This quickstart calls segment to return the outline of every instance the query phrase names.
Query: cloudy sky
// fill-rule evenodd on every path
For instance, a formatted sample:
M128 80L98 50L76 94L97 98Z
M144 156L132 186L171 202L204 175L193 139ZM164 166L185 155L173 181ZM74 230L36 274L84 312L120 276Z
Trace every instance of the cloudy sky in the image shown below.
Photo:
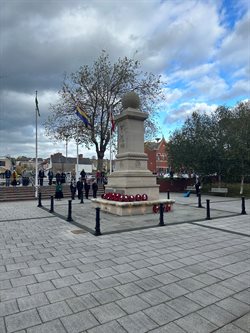
M195 110L211 113L218 105L232 106L239 101L248 99L250 95L250 10L248 0L89 0L0 0L1 9L0 14L0 156L35 156L35 93L37 89L41 116L38 123L39 147L39 157L48 157L51 153L60 152L65 153L65 142L51 142L44 134L43 124L49 114L49 105L58 99L57 93L61 86L64 74L76 71L81 65L93 63L103 49L109 53L112 60L126 56L131 57L135 55L141 62L144 70L162 75L167 84L165 91L167 103L163 106L160 118L161 131L158 135L168 137L173 130L181 125L187 116ZM81 146L79 152L88 157L95 155L94 150L90 151ZM76 156L75 144L70 142L68 156Z

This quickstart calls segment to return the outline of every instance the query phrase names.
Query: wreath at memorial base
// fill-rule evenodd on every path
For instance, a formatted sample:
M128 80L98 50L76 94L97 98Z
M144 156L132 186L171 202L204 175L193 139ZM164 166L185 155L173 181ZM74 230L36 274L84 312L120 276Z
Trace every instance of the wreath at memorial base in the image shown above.
M107 193L102 194L101 198L104 199L112 201L125 202L143 201L147 201L148 199L148 198L147 194L146 194L126 195L118 193L109 192Z
M169 204L165 204L164 206L163 204L163 209L164 207L163 211L166 212L170 212L171 210L171 205ZM152 208L152 209L154 213L158 213L160 210L160 205L154 205Z

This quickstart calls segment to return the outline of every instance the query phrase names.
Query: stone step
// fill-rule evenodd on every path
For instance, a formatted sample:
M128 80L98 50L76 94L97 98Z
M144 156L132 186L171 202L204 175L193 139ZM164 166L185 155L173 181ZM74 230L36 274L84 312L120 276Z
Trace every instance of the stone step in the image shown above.
M35 187L33 186L18 186L16 187L0 187L0 202L8 201L31 200L36 200L35 195ZM44 199L50 199L51 195L55 195L55 185L50 185L52 186L43 186L39 188L39 192L41 192L43 200ZM70 186L68 185L63 185L63 190L64 198L69 198L71 197ZM97 196L100 197L104 192L103 188L100 187L97 192ZM89 195L89 197L92 197L92 190L90 190Z

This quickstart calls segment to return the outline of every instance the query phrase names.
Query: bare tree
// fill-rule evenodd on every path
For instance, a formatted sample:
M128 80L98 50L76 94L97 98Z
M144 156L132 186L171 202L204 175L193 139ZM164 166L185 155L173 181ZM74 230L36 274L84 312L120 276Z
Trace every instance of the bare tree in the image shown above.
M51 114L45 124L47 135L58 140L65 140L65 133L69 138L77 140L77 126L79 131L79 143L84 143L88 149L91 144L94 144L96 150L98 161L98 169L101 171L104 155L110 141L111 111L113 116L117 115L121 110L121 99L127 92L134 91L139 95L141 102L141 110L148 112L150 116L146 123L146 132L147 136L154 135L157 129L156 117L159 104L164 98L163 89L163 83L160 76L142 71L139 61L125 57L122 60L120 57L116 63L110 63L109 56L104 50L91 67L87 65L82 66L79 70L64 78L62 88L59 92L60 99L58 103L51 106ZM86 127L79 119L76 115L76 105L89 117L90 126Z

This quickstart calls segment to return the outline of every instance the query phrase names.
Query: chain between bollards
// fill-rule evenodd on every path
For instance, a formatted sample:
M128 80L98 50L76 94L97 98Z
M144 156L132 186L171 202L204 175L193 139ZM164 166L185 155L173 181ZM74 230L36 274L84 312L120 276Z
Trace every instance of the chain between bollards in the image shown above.
M68 200L68 214L67 221L69 222L73 221L72 216L72 200Z
M95 234L95 236L97 236L101 235L100 224L100 209L98 206L96 209L96 222L95 231L96 229Z
M55 197L51 196L51 202L50 211L48 212L53 213L54 211L54 198Z
M210 214L210 201L208 198L206 201L206 208L207 212L206 219L209 220L211 219Z
M80 204L84 204L83 195L83 190L81 193Z
M164 222L164 204L162 203L160 203L160 208L159 209L160 215L160 219L159 226L164 226L165 225Z
M247 213L246 214L245 203L245 197L244 196L240 199L242 199L242 209L241 213L242 215L246 215Z
M42 207L41 199L42 195L40 191L38 194L38 206L36 207Z

